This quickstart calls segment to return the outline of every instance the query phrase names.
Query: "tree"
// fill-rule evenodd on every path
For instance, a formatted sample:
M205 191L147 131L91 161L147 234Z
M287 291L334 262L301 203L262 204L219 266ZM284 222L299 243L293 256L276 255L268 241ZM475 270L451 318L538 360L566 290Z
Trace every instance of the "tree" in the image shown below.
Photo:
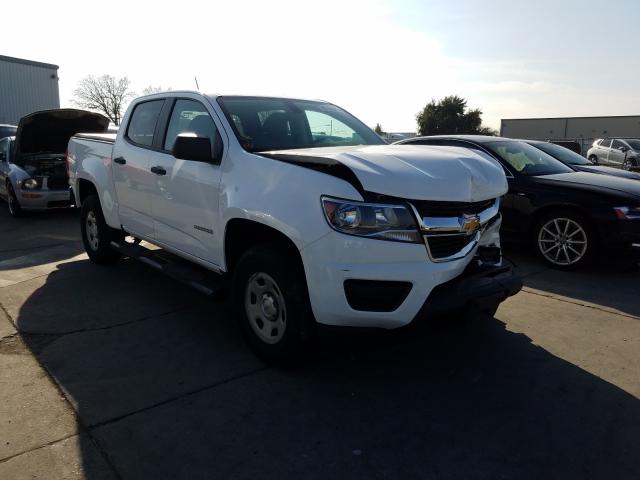
M448 96L437 102L433 99L416 116L419 135L456 134L473 134L494 135L498 132L488 127L483 127L481 118L482 112L480 109L467 110L467 100L456 95Z
M385 134L380 124L378 123L377 123L374 129L375 132L379 135Z
M170 91L173 89L170 87L164 88L161 86L157 86L149 85L143 89L143 95L147 95L164 92L166 91Z
M120 123L126 102L135 95L129 88L131 83L127 77L117 78L110 75L104 75L97 77L90 75L80 81L74 93L76 99L74 103L83 108L96 111L103 113L116 125Z

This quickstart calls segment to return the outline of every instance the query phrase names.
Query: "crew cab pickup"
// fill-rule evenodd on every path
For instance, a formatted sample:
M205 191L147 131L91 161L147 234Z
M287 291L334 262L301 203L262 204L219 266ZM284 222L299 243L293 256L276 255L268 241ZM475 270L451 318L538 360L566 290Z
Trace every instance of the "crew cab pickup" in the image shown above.
M389 145L355 117L333 104L319 101L264 97L204 95L196 92L171 92L138 98L129 106L117 135L76 135L70 140L67 158L72 191L81 210L81 231L88 257L97 264L112 264L122 255L136 257L161 269L164 261L153 261L154 252L142 247L142 241L218 275L221 282L229 284L238 322L251 348L266 358L288 358L304 350L319 325L397 329L429 315L483 310L493 314L502 300L518 292L522 284L509 266L503 265L500 247L500 198L508 190L503 168L483 153L463 148Z

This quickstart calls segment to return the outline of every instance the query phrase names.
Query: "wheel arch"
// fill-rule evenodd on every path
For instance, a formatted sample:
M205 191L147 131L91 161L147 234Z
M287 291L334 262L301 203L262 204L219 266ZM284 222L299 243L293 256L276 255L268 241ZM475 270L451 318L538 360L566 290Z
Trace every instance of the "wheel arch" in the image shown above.
M596 235L599 239L599 232L593 219L588 210L574 204L567 204L557 203L543 206L537 210L532 214L528 230L528 237L532 238L536 228L540 221L543 217L554 212L564 211L574 213L582 217L586 220L588 226Z
M252 247L260 244L269 243L275 243L292 254L301 267L303 267L302 257L299 249L292 239L280 231L272 227L258 221L241 218L232 218L227 223L225 227L224 242L224 268L228 274L232 274L235 267L242 254Z

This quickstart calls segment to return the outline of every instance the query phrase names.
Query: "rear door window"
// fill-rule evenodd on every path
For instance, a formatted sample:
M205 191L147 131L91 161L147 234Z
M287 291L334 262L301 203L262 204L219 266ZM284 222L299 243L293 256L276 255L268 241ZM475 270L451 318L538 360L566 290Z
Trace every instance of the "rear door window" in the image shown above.
M127 131L127 137L135 144L148 147L152 146L154 134L163 104L165 100L155 100L138 104L135 108L130 119Z
M600 143L599 147L600 146L602 148L609 148L611 145L611 139L603 139Z

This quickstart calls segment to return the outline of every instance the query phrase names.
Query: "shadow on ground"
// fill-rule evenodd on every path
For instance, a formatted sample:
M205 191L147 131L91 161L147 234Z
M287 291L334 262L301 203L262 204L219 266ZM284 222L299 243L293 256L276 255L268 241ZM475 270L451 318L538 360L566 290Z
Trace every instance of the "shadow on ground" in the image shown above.
M83 252L79 223L79 212L74 209L54 210L46 212L26 212L22 218L13 218L9 215L4 202L0 199L0 238L2 238L0 245L0 271L10 269L19 260L26 255L30 256L32 260L30 267L53 261L65 259ZM21 260L21 268L25 267L25 262Z
M246 349L224 303L214 303L128 260L113 268L99 268L84 260L63 264L25 298L20 298L17 287L5 288L13 295L14 315L28 345L58 382L77 409L86 436L81 437L86 479L105 478L94 460L96 445L123 479L348 478L487 478L541 479L640 478L640 401L622 390L532 344L528 337L508 331L502 322L488 317L462 327L431 325L399 335L325 337L320 351L307 364L287 369L267 368Z

